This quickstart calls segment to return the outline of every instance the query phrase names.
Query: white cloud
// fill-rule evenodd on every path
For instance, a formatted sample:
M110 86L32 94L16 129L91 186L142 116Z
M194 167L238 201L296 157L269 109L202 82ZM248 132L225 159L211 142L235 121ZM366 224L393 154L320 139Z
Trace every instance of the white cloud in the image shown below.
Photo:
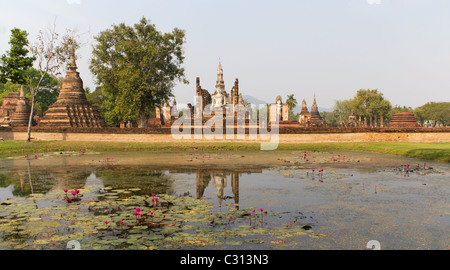
M366 0L368 4L372 5L375 4L381 4L381 0Z
M81 4L81 0L67 0L67 2L69 5L80 4Z

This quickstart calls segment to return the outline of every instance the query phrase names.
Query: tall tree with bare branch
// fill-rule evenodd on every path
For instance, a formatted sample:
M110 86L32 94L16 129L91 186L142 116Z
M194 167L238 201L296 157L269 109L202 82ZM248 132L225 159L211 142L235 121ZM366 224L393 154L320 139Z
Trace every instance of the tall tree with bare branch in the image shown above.
M77 30L66 30L65 35L61 36L57 33L55 24L46 27L45 31L40 31L37 38L38 41L31 48L37 63L36 69L40 72L40 77L36 84L32 85L31 80L29 80L29 87L32 98L32 103L30 116L28 125L27 142L31 142L31 128L33 120L35 103L36 103L36 95L41 89L41 85L46 75L51 74L55 75L58 74L68 61L72 52L76 51L80 47L80 43L77 40Z

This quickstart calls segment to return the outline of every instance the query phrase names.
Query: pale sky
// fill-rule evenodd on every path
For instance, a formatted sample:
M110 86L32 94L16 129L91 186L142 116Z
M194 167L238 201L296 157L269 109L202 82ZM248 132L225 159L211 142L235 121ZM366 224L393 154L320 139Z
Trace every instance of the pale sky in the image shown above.
M202 87L213 93L215 89L216 75L219 58L221 59L227 93L231 90L235 78L239 78L239 92L272 103L279 94L285 100L287 95L294 94L300 106L303 97L310 108L314 93L319 107L332 108L335 100L351 99L359 89L377 89L394 105L417 107L431 101L450 101L450 0L282 0L278 1L252 0L160 0L146 1L130 0L126 1L110 0L0 0L0 55L9 49L10 30L15 27L29 31L29 42L35 42L38 31L44 29L55 20L60 34L67 28L90 33L83 36L86 44L79 52L80 58L77 62L85 87L95 88L94 79L88 67L95 36L100 32L122 22L132 26L145 16L162 32L170 32L176 27L186 30L185 59L186 78L190 81L189 85L177 84L174 91L178 104L194 103L195 79L200 77Z

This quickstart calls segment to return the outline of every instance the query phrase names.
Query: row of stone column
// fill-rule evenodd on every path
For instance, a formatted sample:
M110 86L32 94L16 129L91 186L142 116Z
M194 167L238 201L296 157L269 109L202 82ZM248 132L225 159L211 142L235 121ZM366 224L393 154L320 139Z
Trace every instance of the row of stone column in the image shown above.
M375 115L371 117L362 117L360 116L358 121L355 120L357 119L352 119L351 116L349 118L348 127L359 127L370 128L385 127L384 119L384 115L380 115L380 122L378 125L378 119L377 115Z

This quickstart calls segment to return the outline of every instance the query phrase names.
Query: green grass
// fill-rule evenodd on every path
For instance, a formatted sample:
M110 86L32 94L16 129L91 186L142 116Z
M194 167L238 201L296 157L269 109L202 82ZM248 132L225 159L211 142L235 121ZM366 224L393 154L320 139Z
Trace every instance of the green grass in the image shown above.
M324 150L335 150L333 149L368 151L409 157L440 161L446 162L450 162L450 143L416 143L394 142L356 142L354 143L328 143L308 144L306 145L302 144L294 145L290 144L280 145L279 149L288 149L291 147L295 149L303 147L307 149Z
M256 151L260 150L260 143L224 142L170 143L147 143L115 142L85 142L51 141L36 141L29 143L22 141L4 141L0 143L0 158L5 158L9 156L41 153L53 151L73 150L78 151L79 149L103 152L114 151L184 151L188 150L205 151ZM334 143L280 144L277 150L354 150L376 152L437 161L450 162L450 143L415 143L393 142L356 142L354 143Z

